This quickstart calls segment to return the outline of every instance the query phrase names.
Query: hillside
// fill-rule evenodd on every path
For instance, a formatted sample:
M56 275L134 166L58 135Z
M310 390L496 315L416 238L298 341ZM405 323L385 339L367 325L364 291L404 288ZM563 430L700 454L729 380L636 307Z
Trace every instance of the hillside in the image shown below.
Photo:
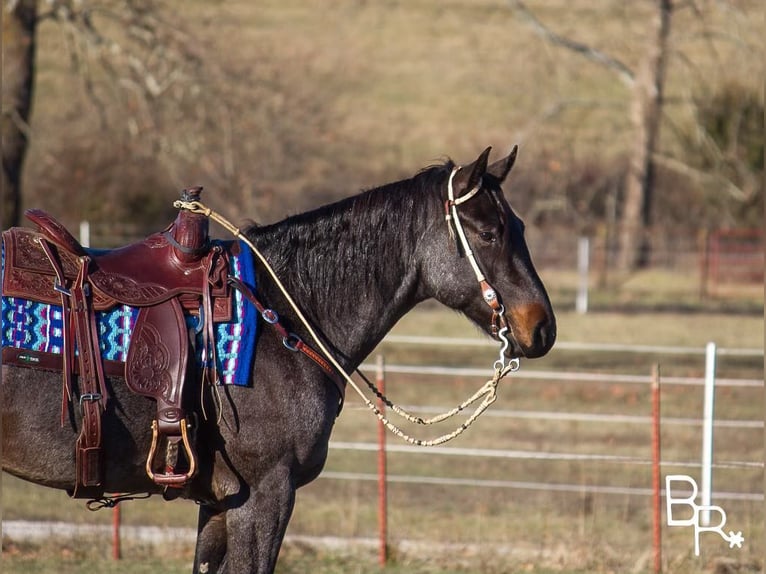
M25 171L26 204L52 209L70 224L81 218L142 222L151 227L165 220L176 189L195 183L207 187L210 201L229 214L266 221L411 173L448 155L459 162L471 160L487 144L504 153L515 142L522 147L510 194L515 207L535 225L563 225L580 230L593 229L618 209L625 163L632 135L628 120L629 89L609 70L544 41L504 0L327 1L289 0L194 2L165 2L158 24L193 62L181 65L169 50L141 39L134 58L161 88L147 100L141 87L117 66L103 67L97 55L117 51L114 46L81 42L68 26L47 19L39 27L37 86L31 129L32 144ZM762 113L751 129L763 134L762 4L757 0L698 2L697 11L685 7L674 14L664 121L661 132L663 155L703 172L712 168L695 122L720 93L735 93L730 115L746 105L736 98L752 96ZM644 3L535 0L527 4L555 32L596 48L634 67L639 62L647 16ZM744 200L675 168L658 174L658 225L751 224L763 214L763 178L756 191ZM94 22L116 37L123 55L137 38L94 9Z

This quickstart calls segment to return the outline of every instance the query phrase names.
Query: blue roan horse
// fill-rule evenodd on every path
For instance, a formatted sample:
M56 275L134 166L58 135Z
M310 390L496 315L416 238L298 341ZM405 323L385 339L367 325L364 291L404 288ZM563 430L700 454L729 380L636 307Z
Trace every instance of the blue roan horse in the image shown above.
M348 372L357 367L401 317L419 303L432 298L459 312L489 334L495 321L508 326L510 343L507 356L533 358L545 355L556 341L556 323L548 296L535 270L524 239L524 225L503 196L501 186L515 161L515 149L506 157L488 166L489 147L471 164L458 168L451 162L424 169L415 176L267 226L252 226L245 233L271 264L309 320ZM198 472L179 495L201 502L194 573L272 573L293 507L296 489L318 477L325 463L331 431L338 412L339 390L317 363L288 349L274 331L262 326L249 386L220 386L221 404L210 404L218 416L201 417L194 440L199 459ZM61 425L61 374L5 365L2 374L2 470L27 480L58 489L72 489L75 481L74 443L81 423L80 414ZM121 378L108 377L109 401L102 417L106 492L163 492L145 473L145 458L151 442L151 424L156 410L153 400L129 391ZM285 323L308 342L310 338L267 273L257 268L258 298L280 312ZM488 301L476 278L479 269L497 293L496 301ZM447 212L459 214L460 234L456 239L454 218L444 221Z

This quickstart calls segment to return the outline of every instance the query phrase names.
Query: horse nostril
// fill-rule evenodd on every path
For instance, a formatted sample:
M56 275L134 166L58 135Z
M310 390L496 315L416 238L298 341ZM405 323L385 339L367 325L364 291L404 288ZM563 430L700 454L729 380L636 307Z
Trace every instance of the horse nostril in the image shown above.
M533 342L535 347L540 353L541 355L547 353L554 344L556 337L556 327L555 320L547 318L545 320L540 322L535 330Z
M536 358L544 355L551 349L556 337L556 326L555 317L549 308L541 304L520 305L512 308L508 315L510 322L515 328L515 339L523 356L530 358Z

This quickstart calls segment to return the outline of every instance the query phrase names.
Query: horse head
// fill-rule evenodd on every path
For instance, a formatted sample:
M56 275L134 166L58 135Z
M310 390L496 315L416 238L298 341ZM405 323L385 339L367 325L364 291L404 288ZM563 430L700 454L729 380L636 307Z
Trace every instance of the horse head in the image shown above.
M488 161L491 148L487 148L472 164L461 167L453 166L443 187L444 221L440 231L424 242L423 272L425 283L431 287L430 295L449 307L459 310L486 332L496 337L499 329L506 327L510 344L507 352L508 356L533 358L545 355L553 346L556 336L556 321L547 292L534 267L524 237L524 224L508 204L501 187L516 160L517 149L515 145L508 156L490 165Z

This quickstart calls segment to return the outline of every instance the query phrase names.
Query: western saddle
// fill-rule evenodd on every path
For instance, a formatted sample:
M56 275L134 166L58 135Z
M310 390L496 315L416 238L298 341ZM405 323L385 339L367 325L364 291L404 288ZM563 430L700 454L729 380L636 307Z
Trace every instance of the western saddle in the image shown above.
M194 422L182 406L186 380L199 377L193 351L201 326L205 377L216 381L214 323L232 319L232 288L227 282L230 256L222 246L209 241L207 216L181 210L171 226L140 241L115 250L92 250L84 248L59 222L43 211L30 208L25 215L40 228L38 232L15 227L2 233L6 252L2 295L62 306L64 347L62 355L31 357L29 352L12 348L3 348L3 363L44 368L59 367L63 374L62 425L73 401L73 378L78 375L79 404L82 412L81 431L76 442L76 483L72 496L80 498L98 498L104 493L104 461L101 420L108 398L105 374L122 376L132 391L156 399L157 411L152 424L152 442L146 463L147 474L159 486L181 488L192 478L198 468L190 430ZM120 305L139 308L126 362L102 361L95 313ZM182 191L182 201L199 200L201 186ZM185 314L199 317L196 329L187 327ZM163 444L167 450L164 460L156 452ZM184 460L178 460L181 447Z

